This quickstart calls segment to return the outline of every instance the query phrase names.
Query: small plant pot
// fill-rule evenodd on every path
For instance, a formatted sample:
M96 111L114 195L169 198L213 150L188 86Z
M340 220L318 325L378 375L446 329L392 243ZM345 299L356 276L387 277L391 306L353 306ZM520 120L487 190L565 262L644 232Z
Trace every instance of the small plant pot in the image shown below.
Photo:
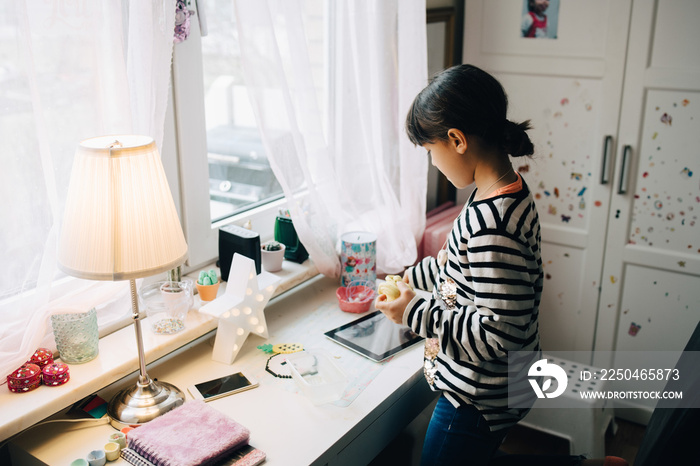
M277 250L270 251L263 248L261 249L262 261L262 265L264 270L270 272L276 272L281 270L285 252L286 246L280 243L281 249Z
M211 301L216 299L220 283L220 281L216 283L211 285L201 285L197 282L196 285L201 301Z

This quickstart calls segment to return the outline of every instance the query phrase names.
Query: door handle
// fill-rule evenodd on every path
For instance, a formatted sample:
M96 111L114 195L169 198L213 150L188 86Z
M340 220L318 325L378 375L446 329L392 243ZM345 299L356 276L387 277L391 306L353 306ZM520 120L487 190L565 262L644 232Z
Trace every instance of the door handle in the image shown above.
M600 181L600 184L604 185L609 182L609 175L608 156L612 146L612 139L613 139L611 135L607 135L604 140L603 150L602 165Z
M630 145L625 145L623 151L623 155L621 165L620 176L619 180L618 193L623 195L627 193L628 186L629 170L628 156L630 155L632 149Z

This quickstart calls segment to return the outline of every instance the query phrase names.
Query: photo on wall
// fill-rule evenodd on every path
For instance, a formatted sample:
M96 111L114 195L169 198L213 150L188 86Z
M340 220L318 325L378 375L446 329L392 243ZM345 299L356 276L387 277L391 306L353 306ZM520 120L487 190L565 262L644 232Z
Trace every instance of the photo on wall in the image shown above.
M521 36L525 38L534 38L557 39L559 9L559 0L523 0L523 9L521 25Z

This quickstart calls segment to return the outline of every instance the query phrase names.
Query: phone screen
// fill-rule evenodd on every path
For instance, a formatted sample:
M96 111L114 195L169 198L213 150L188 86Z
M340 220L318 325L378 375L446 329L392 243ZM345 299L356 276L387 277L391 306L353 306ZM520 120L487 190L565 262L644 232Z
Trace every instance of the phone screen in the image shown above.
M205 400L209 398L215 397L245 388L251 387L251 382L240 372L234 374L194 385L201 394Z

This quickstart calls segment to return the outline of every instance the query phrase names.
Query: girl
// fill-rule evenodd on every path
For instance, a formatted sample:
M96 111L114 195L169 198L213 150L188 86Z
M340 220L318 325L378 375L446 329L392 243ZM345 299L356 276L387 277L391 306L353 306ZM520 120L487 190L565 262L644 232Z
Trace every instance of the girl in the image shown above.
M531 38L544 38L548 37L547 24L547 17L545 13L549 6L549 0L528 0L528 14L524 15L521 25L522 37Z
M424 373L432 389L441 392L426 434L422 457L423 465L488 464L510 428L525 416L528 410L508 408L508 351L539 351L538 312L543 282L543 272L540 254L540 226L533 197L525 182L513 168L509 158L533 155L533 146L526 132L530 127L529 122L515 123L506 119L507 97L500 83L489 74L471 65L459 65L439 73L415 99L408 113L406 127L409 139L427 150L433 164L459 189L475 183L476 187L455 223L438 257L427 257L404 273L404 282L433 294L429 300L420 297L401 281L398 285L402 294L390 303L384 294L378 297L375 304L390 320L406 325L426 339ZM579 457L566 457L566 464L579 464Z

